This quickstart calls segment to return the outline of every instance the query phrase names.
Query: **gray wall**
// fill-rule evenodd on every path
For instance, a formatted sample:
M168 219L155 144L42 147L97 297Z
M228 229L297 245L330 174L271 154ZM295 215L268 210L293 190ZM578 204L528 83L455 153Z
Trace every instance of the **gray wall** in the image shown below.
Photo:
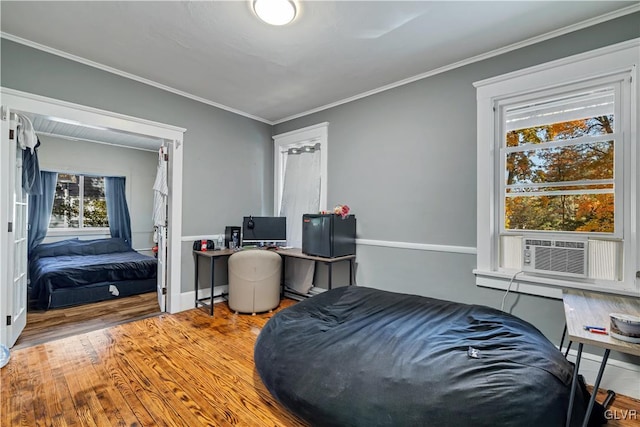
M416 82L275 126L274 135L325 121L329 122L329 157L328 208L346 202L358 218L358 238L476 247L476 93L473 82L640 36L640 14L636 13L586 29L427 78ZM475 255L410 250L358 245L358 284L389 290L405 292L457 301L499 307L504 292L477 287L471 270L475 267ZM564 324L563 307L560 301L528 295L512 295L508 301L517 301L512 313L531 322L557 344Z
M0 84L5 87L186 128L184 141L183 204L183 235L207 235L221 233L226 225L239 225L244 215L271 212L273 201L273 144L271 138L271 126L122 77L3 39L0 46L2 70ZM183 246L182 279L182 292L193 290L193 261L189 249L191 244L186 242Z
M126 184L127 200L131 218L132 238L133 247L137 250L154 247L152 214L153 206L153 194L152 189L155 179L158 156L156 152L152 152L81 141L75 141L42 135L38 137L42 143L38 151L40 166L41 170L61 171L94 174L105 176L126 176ZM104 236L89 236L83 233L80 238L99 238ZM46 237L45 242L61 239ZM152 255L150 250L145 254ZM69 235L63 238L73 237Z

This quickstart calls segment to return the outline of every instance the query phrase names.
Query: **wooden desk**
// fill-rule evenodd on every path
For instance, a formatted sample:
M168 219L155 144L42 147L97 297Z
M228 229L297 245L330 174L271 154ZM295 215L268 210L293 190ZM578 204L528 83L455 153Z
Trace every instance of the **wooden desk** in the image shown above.
M210 309L210 314L213 315L214 276L214 263L216 258L224 257L228 257L238 251L227 249L218 250L200 251L194 250L195 282L195 307L203 306ZM354 264L356 256L350 255L332 258L327 258L308 255L304 254L300 248L292 248L290 249L282 249L274 250L274 252L280 255L283 261L282 270L282 284L284 284L284 275L286 259L290 257L294 258L310 260L323 263L328 266L328 289L332 289L332 265L338 262L349 261L349 286L353 285L353 276ZM210 285L211 297L207 298L199 298L198 292L199 292L198 282L199 278L198 263L199 257L209 258L210 262Z
M195 271L195 307L203 306L210 309L210 315L213 316L214 306L213 302L214 296L214 263L216 258L231 256L236 251L230 249L199 251L193 250ZM199 269L198 258L200 257L209 258L210 262L210 298L199 298L198 294L199 288L198 284L199 274Z
M609 332L610 326L610 319L609 314L614 312L640 316L640 299L636 298L593 293L573 290L563 290L563 299L567 331L570 340L579 343L578 351L575 365L566 426L570 425L579 367L584 343L606 349L602 361L583 423L583 427L587 426L589 417L595 401L595 397L611 350L615 350L624 353L640 356L640 344L634 344L613 338L608 335L598 334L584 330L584 326L592 326L605 327Z

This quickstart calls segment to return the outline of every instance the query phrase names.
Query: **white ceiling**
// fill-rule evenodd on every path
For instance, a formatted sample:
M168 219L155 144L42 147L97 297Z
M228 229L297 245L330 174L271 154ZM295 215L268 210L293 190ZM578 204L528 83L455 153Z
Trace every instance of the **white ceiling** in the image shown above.
M106 67L113 71L273 124L336 103L463 61L576 25L582 25L640 10L639 1L448 1L299 1L300 14L291 25L275 28L259 21L251 10L250 1L139 1L67 1L1 1L1 36L31 45L40 44Z

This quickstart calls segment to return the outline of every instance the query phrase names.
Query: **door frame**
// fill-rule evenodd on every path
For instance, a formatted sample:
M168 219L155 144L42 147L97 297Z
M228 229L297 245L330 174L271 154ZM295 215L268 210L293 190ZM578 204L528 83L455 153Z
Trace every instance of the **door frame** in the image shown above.
M170 190L168 199L169 209L167 252L168 273L167 278L167 312L174 313L180 311L181 253L182 213L182 188L184 136L186 129L170 125L68 102L7 88L0 87L1 103L12 111L20 111L72 120L84 124L103 127L109 129L161 138L169 142L171 147L169 174L168 178ZM8 188L5 188L9 172L3 163L0 167L0 177L2 181L0 188L0 208L6 206ZM0 345L6 341L6 302L0 302ZM0 254L4 255L8 242L7 226L4 222L0 227ZM1 256L0 261L0 270L5 271L8 256ZM0 295L0 300L6 301L6 295Z

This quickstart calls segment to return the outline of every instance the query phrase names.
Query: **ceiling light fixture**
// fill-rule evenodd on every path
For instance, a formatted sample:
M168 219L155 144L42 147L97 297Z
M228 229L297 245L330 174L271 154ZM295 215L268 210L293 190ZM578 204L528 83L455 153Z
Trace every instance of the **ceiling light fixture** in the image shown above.
M256 14L260 19L269 24L279 26L289 24L296 16L296 7L292 0L253 0L253 8Z

